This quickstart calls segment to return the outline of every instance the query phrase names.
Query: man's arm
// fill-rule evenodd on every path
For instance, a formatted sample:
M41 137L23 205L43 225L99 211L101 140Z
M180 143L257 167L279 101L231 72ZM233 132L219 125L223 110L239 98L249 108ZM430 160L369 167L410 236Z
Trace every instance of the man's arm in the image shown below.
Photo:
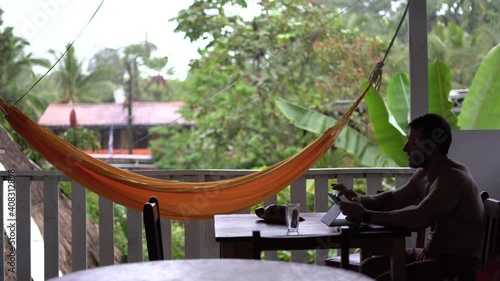
M394 190L385 192L375 195L368 195L360 196L360 202L366 209L376 211L390 211L400 209L412 205L417 205L419 201L419 196L418 191L417 182L421 175L421 171L419 170L414 173L408 182L401 187Z
M403 227L408 229L415 230L424 228L436 221L446 218L454 210L460 199L463 193L464 188L464 184L470 181L460 172L455 172L446 175L436 180L430 192L418 205L392 211L366 211L369 215L371 223L380 225L395 226Z

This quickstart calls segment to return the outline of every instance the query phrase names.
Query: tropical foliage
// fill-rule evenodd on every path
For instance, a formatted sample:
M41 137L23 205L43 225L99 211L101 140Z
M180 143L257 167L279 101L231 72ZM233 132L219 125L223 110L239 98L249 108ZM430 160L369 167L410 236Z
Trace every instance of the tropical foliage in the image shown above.
M12 27L3 27L3 21L2 16L4 10L0 9L0 96L4 99L13 104L17 103L36 80L36 77L32 67L36 66L49 67L49 62L43 59L33 58L31 54L25 54L25 48L30 44L27 41L14 35ZM23 103L16 105L24 112L31 117L37 116L37 114L42 114L40 108L47 106L45 101L36 96L30 95L26 95ZM31 159L37 163L43 162L40 155L29 147L26 142L11 130L6 121L2 117L0 124L7 129L14 138L21 146L24 153Z
M82 64L76 56L74 47L69 44L65 47L67 51L62 60L60 61L59 66L52 75L52 77L56 82L60 88L59 103L94 103L110 97L116 86L108 80L103 80L103 74L98 71L93 72L87 75L83 73ZM63 54L57 54L54 50L50 50L56 60L60 58Z
M100 149L99 137L96 132L87 128L76 126L74 127L70 128L60 135L61 138L67 141L77 147L83 150L89 150L94 151Z
M462 112L459 117L458 124L462 129L490 129L500 129L500 113L498 105L500 104L500 43L490 51L485 57L478 70L470 87L468 95L462 106Z
M326 10L307 1L273 2L259 2L262 12L251 20L246 20L239 16L226 16L230 5L245 7L244 1L196 1L193 5L179 14L177 30L183 31L191 41L206 37L207 48L200 51L201 58L193 62L189 77L186 81L187 90L191 93L183 110L183 116L194 121L197 125L190 131L180 131L174 128L154 130L164 137L152 143L153 155L161 168L249 168L260 167L275 163L296 152L310 142L314 136L303 134L277 113L273 98L280 97L307 103L312 107L326 109L331 99L350 99L360 92L352 85L360 85L373 66L366 62L366 57L379 57L382 51L381 42L376 38L364 35L354 30L343 30L335 11ZM176 158L177 165L171 162Z
M336 142L336 146L344 149L355 156L363 165L372 166L391 166L395 163L400 166L407 166L406 156L401 150L407 138L406 129L409 122L409 80L407 74L399 73L391 77L387 86L386 100L372 88L367 94L364 101L366 103L375 135L375 140L371 141L352 128L346 128ZM499 101L500 81L499 77L500 53L500 44L489 52L484 58L472 84L468 97L465 99L461 114L457 118L452 111L453 104L449 96L451 85L451 72L449 68L444 62L437 60L429 65L429 112L439 114L447 119L453 129L482 129L486 128L495 129L500 128L500 118L497 105ZM277 105L286 117L295 125L300 128L317 134L321 133L327 128L334 125L337 121L333 118L277 98ZM368 149L371 157L366 157ZM373 159L379 159L376 163Z
M36 81L36 77L32 67L36 66L49 67L49 62L46 60L32 57L31 53L26 54L25 49L29 44L25 39L15 36L12 27L3 27L3 21L2 17L3 11L4 10L0 9L0 96L11 103L16 103L21 96ZM30 116L34 115L38 104L44 103L35 96L27 96L24 104L20 104L19 107Z

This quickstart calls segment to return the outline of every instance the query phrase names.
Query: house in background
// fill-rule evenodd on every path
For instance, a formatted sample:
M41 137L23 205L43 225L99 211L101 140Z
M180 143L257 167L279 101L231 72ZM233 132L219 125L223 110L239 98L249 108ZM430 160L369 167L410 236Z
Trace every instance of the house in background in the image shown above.
M157 126L161 126L180 125L189 127L194 124L182 118L178 111L184 104L181 102L132 102L132 126L133 134L132 155L129 154L128 129L128 112L127 107L122 104L107 103L93 104L50 104L37 122L58 135L71 127L70 120L70 116L73 109L76 114L76 125L94 130L98 133L100 138L101 150L88 153L97 158L105 160L112 158L116 162L121 159L124 162L135 160L135 165L139 162L146 162L151 161L151 152L148 147L151 139L148 129Z

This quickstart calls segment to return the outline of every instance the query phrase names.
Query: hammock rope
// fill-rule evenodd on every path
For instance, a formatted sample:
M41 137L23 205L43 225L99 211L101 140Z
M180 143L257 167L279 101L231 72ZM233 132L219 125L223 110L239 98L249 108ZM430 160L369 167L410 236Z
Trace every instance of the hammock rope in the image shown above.
M370 83L372 84L377 91L379 91L381 86L382 80L382 76L383 72L382 69L384 65L386 59L391 49L399 31L401 28L408 11L410 2L412 0L408 0L404 11L396 30L384 55L383 59L379 62L376 65L370 75L369 78Z
M85 153L33 121L17 108L0 98L0 107L6 119L15 131L50 163L67 176L84 187L114 202L141 212L144 203L152 196L156 196L162 204L160 212L163 217L179 220L191 220L212 218L215 214L236 212L255 205L274 195L295 181L306 172L330 149L338 135L347 124L351 116L371 87L379 87L382 79L382 68L396 34L385 54L384 59L376 65L369 78L369 82L362 94L342 117L336 125L331 127L307 146L294 155L272 166L248 175L230 179L211 182L183 182L159 179L141 175L114 167ZM398 29L398 31L406 14L406 9Z

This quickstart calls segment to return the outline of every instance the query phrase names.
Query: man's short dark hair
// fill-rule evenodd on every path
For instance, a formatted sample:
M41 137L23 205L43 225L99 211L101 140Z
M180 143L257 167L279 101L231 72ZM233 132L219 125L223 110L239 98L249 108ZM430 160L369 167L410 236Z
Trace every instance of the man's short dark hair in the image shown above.
M452 141L452 137L451 130L449 123L440 115L434 114L429 113L416 118L408 124L408 127L412 129L421 129L424 140L429 140L434 143L437 147L439 152L443 154L443 155L447 155Z

